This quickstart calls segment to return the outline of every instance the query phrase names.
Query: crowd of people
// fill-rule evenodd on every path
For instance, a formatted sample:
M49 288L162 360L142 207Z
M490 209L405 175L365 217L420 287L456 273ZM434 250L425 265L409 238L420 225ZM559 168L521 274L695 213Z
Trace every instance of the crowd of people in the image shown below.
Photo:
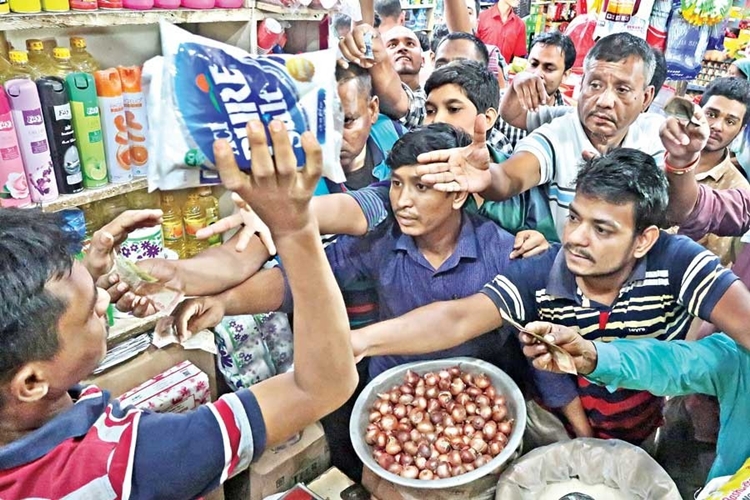
M228 143L217 141L214 154L224 187L238 194L246 208L210 228L217 233L245 224L233 238L190 259L175 261L152 259L138 263L144 270L188 296L171 315L180 338L217 325L225 315L284 311L294 319L294 370L233 393L186 415L156 414L121 405L96 387L75 385L91 373L106 352L106 309L109 303L140 316L156 312L149 299L111 273L114 250L131 230L160 223L160 211L127 211L96 233L82 262L71 258L80 246L55 215L30 210L0 209L0 470L1 498L193 498L203 495L311 422L322 419L335 464L356 480L362 472L349 440L348 426L354 400L371 377L409 361L464 356L480 358L504 369L525 392L529 419L524 450L576 437L618 438L652 451L663 418L664 396L703 394L692 403L697 429L712 429L701 438L716 442L716 457L707 479L734 473L750 455L750 439L742 432L750 412L745 386L750 375L750 252L739 239L750 229L750 186L743 166L750 106L747 68L709 84L689 123L648 111L667 76L664 55L628 32L605 36L586 54L577 106L567 106L560 88L577 58L573 41L558 32L538 35L527 50L524 24L513 11L516 0L503 0L481 13L475 0L445 0L446 32L433 38L428 56L417 34L406 27L398 0L376 0L377 24L334 21L342 58L335 74L345 122L340 161L347 179L340 185L321 178L321 148L310 133L301 136L308 164L298 172L284 124L278 121L246 125L254 165L249 175L239 171ZM545 345L515 330L508 318L563 348L573 357L579 376L562 373ZM527 55L528 69L508 80L508 60Z

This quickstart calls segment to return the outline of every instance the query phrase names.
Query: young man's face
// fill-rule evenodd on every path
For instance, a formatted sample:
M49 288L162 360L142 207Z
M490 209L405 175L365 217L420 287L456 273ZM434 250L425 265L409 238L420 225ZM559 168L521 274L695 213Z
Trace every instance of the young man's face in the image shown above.
M378 118L379 108L377 98L361 94L356 79L351 79L338 85L338 92L341 101L345 119L344 125L342 146L340 154L340 159L343 170L349 173L355 159L365 148L372 126Z
M590 62L586 68L578 105L579 117L584 128L590 135L595 137L597 143L603 143L627 132L630 125L638 118L653 94L653 86L647 86L644 76L644 60L632 56L621 61L611 62L595 60Z
M544 81L545 91L550 95L556 92L567 73L565 70L565 55L561 47L553 45L549 45L538 43L531 48L529 55L529 64L526 71L533 73L542 78Z
M482 62L479 54L475 45L469 40L461 39L445 40L437 47L435 55L435 70L454 61L467 60Z
M467 98L462 89L456 84L446 84L431 91L427 97L425 108L426 112L424 123L426 125L434 123L446 123L473 135L474 125L478 112L476 106Z
M634 261L636 244L635 231L634 206L632 202L618 205L577 193L569 208L569 214L563 233L563 250L567 266L574 275L581 277L594 277L599 278L616 274Z
M390 196L390 202L397 222L403 234L414 237L418 237L432 233L440 228L452 214L455 210L460 209L460 204L454 208L456 195L452 193L446 193L435 190L421 182L421 178L417 174L416 165L399 167L391 173Z
M476 12L476 3L472 0L466 0L466 6L468 11L469 17L469 21L472 31L476 31L478 23L477 18L480 12Z
M383 35L383 41L387 52L390 57L394 68L399 75L413 75L418 74L422 66L422 53L421 46L415 34L409 29L402 26L393 28Z
M67 309L58 321L59 350L52 359L43 363L49 368L49 372L56 375L55 387L50 390L66 391L72 386L90 375L106 354L107 329L106 311L110 300L108 294L102 289L96 287L91 276L83 265L76 261L70 274L58 280L48 282L46 288L67 304Z
M702 108L706 116L710 129L710 135L704 150L708 152L713 152L725 149L741 132L743 128L742 122L746 112L746 108L744 104L740 102L723 96L713 95L708 100Z

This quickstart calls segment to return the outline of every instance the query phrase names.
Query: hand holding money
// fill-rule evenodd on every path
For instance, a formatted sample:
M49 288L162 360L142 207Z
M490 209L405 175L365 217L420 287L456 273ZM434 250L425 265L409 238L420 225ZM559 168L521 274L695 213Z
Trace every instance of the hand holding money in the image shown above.
M524 327L512 320L508 321L503 313L504 320L519 330L524 353L532 361L534 366L538 369L549 371L585 375L591 372L596 366L596 350L593 342L583 339L574 329L545 322L533 322Z

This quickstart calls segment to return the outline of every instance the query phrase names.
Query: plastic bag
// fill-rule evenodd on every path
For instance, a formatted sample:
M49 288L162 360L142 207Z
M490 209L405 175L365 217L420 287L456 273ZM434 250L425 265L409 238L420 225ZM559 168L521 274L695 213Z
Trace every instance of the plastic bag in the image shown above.
M679 0L673 0L673 11L668 25L667 46L665 53L667 65L667 77L671 80L692 80L697 76L701 68L702 60L706 50L710 31L710 27L697 27L688 23L679 12Z
M698 497L698 500L706 500L743 499L750 496L750 459L748 459L738 471L732 476L717 478L711 482L706 486Z
M267 125L274 118L286 123L299 168L306 164L300 138L303 131L312 130L323 149L323 175L335 183L345 182L345 176L339 162L343 123L335 78L335 50L321 51L292 56L286 55L252 56L241 49L192 34L161 20L160 27L163 57L147 62L149 121L154 130L152 145L157 156L156 167L149 172L149 189L172 190L219 182L214 165L213 144L216 139L227 139L232 146L238 165L246 171L252 167L245 127L249 120L258 119Z
M597 16L595 12L590 14L580 15L574 18L568 26L564 34L570 37L576 49L576 58L573 67L579 68L583 67L583 63L586 55L595 43L594 36L594 32L597 26Z
M618 489L626 499L671 500L681 500L678 489L667 473L642 449L620 440L604 440L588 438L580 438L539 448L529 453L511 465L500 477L495 496L495 500L543 500L551 489L576 478L587 485L597 485L616 492L598 498L594 496L595 500L613 500ZM555 500L565 495L556 493Z

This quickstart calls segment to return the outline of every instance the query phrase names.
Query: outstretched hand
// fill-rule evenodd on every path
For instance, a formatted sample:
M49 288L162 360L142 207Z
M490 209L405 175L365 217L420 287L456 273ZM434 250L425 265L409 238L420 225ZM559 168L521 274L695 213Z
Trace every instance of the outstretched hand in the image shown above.
M705 114L700 106L693 104L693 115L691 121L680 120L673 116L668 117L660 128L660 137L669 156L669 165L678 168L686 167L698 159L709 138L710 130Z
M489 188L491 183L490 164L490 157L486 141L486 117L481 113L474 122L473 143L465 147L434 151L419 155L418 160L420 164L417 168L417 174L421 176L421 181L439 191L450 192L466 191L473 193L480 193Z
M542 337L547 341L556 345L567 352L573 359L577 372L582 375L590 374L596 367L597 353L593 342L587 340L580 336L577 331L571 328L546 322L531 322L525 326L525 329ZM538 341L530 335L521 333L519 338L523 346L524 355L531 360L535 368L548 371L563 373L547 346L543 343Z

